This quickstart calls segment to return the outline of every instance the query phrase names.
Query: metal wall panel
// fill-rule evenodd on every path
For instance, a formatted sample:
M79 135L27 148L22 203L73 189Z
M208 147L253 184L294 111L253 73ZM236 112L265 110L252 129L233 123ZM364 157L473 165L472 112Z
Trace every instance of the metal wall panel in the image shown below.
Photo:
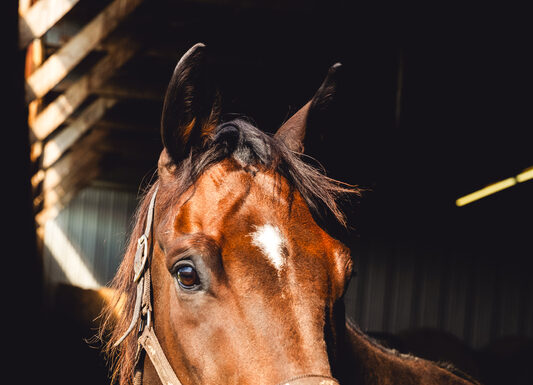
M110 282L114 275L121 260L131 225L131 221L137 202L137 197L133 193L98 187L89 187L80 192L58 216L46 223L44 242L44 264L45 282L50 285L58 283L69 283L85 288L97 288Z
M417 328L429 328L447 331L476 348L481 348L500 337L513 336L524 336L533 337L533 283L521 264L504 261L499 265L488 262L480 255L453 250L428 249L415 244L401 243L393 247L384 247L377 241L365 240L353 250L358 274L352 280L345 298L347 311L365 331L394 333Z

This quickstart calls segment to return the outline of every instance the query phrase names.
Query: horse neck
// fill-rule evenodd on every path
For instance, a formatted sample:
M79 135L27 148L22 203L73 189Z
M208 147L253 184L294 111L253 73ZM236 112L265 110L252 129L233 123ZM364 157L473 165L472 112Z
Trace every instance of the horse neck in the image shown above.
M362 332L357 326L350 321L346 322L346 336L343 348L343 362L342 383L348 383L361 385L394 384L452 384L471 385L475 383L459 377L445 369L432 362L405 354L401 354L394 350L388 349L380 345Z

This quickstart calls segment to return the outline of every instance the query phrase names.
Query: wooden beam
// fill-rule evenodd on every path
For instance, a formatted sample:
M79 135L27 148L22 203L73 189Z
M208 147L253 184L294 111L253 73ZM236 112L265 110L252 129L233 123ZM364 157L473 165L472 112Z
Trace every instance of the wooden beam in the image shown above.
M96 143L102 140L106 133L98 132L92 132L77 144L75 148L47 171L41 187L41 193L33 199L35 213L39 215L36 222L40 225L44 224L44 221L50 217L50 214L56 215L58 211L68 203L68 200L74 196L71 192L76 193L78 185L82 187L91 183L101 172L100 166L102 159L102 155L94 148Z
M26 83L26 102L29 103L30 101L43 96L66 76L94 47L114 30L122 20L134 10L143 0L115 0L110 4L75 36L68 41L65 45L54 54L48 58L38 70L33 73Z
M90 69L90 71L75 82L62 94L53 101L47 105L45 109L38 115L30 125L32 133L37 140L43 140L65 121L86 99L96 87L100 87L112 76L115 71L133 57L138 48L137 44L133 42L129 42L124 38L121 45L117 45L117 48L109 53Z
M54 188L44 192L44 204L43 209L47 209L61 203L63 197L67 196L73 188L81 183L87 185L98 173L98 163L99 157L94 154L90 162L86 162L83 168L77 167L77 172L72 172L64 178Z
M31 177L32 193L33 195L37 194L37 190L40 183L44 180L46 172L44 170L40 169Z
M102 118L108 109L115 105L116 99L99 98L87 107L74 122L60 132L58 135L46 142L43 149L42 168L45 169L49 167L57 161L71 146L91 128L96 122Z
M41 170L37 174L42 184L41 190L46 192L57 186L61 180L65 178L71 173L76 172L95 157L97 153L94 149L98 142L105 137L105 133L100 131L91 132L87 138L85 138L78 148L74 149L68 153L52 166L45 171ZM40 182L36 179L37 180L32 180L33 185Z
M160 91L148 86L144 88L139 87L134 84L130 86L118 84L109 83L98 87L94 87L91 92L100 96L124 99L138 99L158 101L163 101L165 90Z
M19 17L19 48L22 49L26 47L33 39L39 38L43 35L67 13L80 0L40 0Z
M26 51L25 74L25 79L29 78L34 71L42 64L44 58L43 51L43 44L41 39L34 39L28 46ZM28 124L31 125L35 120L38 114L42 108L42 99L36 99L29 103L28 108Z
M91 181L99 174L100 170L97 168L93 168L85 173L80 173L79 179L70 182L68 188L65 186L61 188L61 192L58 192L56 197L49 196L49 200L55 200L55 205L47 205L44 209L37 213L35 217L37 225L41 227L45 224L47 220L51 219L58 215L62 208L64 208L77 194L81 189L89 185Z
M103 153L113 154L131 159L148 160L157 160L158 156L162 149L162 145L157 136L149 135L138 135L130 139L127 135L113 133L100 126L97 125L92 129L98 132L107 132L106 139L95 144L95 149Z
M43 190L53 188L56 183L56 181L67 176L79 163L83 161L84 157L92 150L99 151L95 148L99 142L105 139L106 132L92 130L91 132L75 144L68 153L63 156L54 164L46 170L40 169L32 176L31 181L34 199L41 194ZM35 206L40 203L34 200Z
M86 157L91 157L92 152L91 152L90 148L84 148L81 150L75 150L68 153L52 166L46 170L39 170L31 179L32 187L34 198L34 206L39 205L42 200L41 198L37 199L42 192L53 188L74 169L79 164L83 164ZM95 155L97 153L93 151Z
M168 83L150 81L146 75L141 79L138 77L144 75L134 75L122 76L117 73L110 80L100 85L91 82L90 93L101 96L125 99L138 99L158 101L162 102L166 89ZM52 90L55 92L64 92L70 88L74 83L64 81Z
M18 9L19 17L25 16L35 1L36 0L19 0L18 3Z
M158 155L161 149L161 145L157 140L158 128L154 127L134 127L129 124L124 123L108 122L104 120L100 120L92 126L89 134L72 146L72 149L69 151L56 162L45 170L40 168L32 177L31 180L34 196L44 190L53 187L54 182L68 174L69 170L84 157L89 150L93 150L104 155L111 154L122 157L126 156L133 168L137 163L150 161L156 164ZM140 136L138 135L146 132L147 136ZM151 133L157 133L153 136L149 135ZM146 142L145 145L136 144ZM136 138L131 138L132 134Z
M113 131L124 131L130 133L140 133L144 132L149 133L159 133L159 127L157 124L149 125L140 123L136 124L124 121L113 120L109 120L105 118L98 122L98 127L102 129L107 129Z
M63 164L61 168L47 170L43 183L43 193L46 194L55 189L60 185L62 181L68 178L72 174L80 172L85 173L91 169L101 157L96 151L88 150L82 154L78 153L74 156L64 157L68 159L68 166Z
M64 175L57 177L53 175L53 181L48 182L48 178L47 177L43 183L43 190L33 199L34 209L37 213L38 212L53 205L58 202L50 197L57 197L59 192L64 192L65 186L69 185L70 181L77 178L77 174L81 174L86 175L99 164L101 157L96 151L88 150L83 153L83 155ZM44 189L45 184L50 186Z
M44 45L41 39L34 39L27 44L24 77L27 80L31 75L42 63L44 59ZM42 99L34 99L28 106L28 123L30 127L33 123L37 115L42 109ZM21 0L19 3L19 18L24 17L31 8L38 0ZM30 155L30 159L32 163L35 161L42 151L38 146L31 146Z
M25 79L27 79L42 63L44 57L43 52L43 46L42 39L34 39L28 46L26 50L25 73ZM42 109L43 105L43 101L39 98L30 102L28 106L28 122L29 128L34 123L36 118ZM30 159L33 164L41 154L42 150L42 146L31 144ZM30 141L33 142L32 136L30 134Z

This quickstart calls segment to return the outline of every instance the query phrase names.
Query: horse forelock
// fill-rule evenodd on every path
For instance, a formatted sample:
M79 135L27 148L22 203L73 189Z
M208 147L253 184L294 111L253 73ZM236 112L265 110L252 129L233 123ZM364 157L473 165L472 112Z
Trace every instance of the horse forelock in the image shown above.
M310 164L313 159L292 151L279 139L264 132L255 127L248 119L239 117L227 121L221 124L214 130L210 138L202 149L192 152L174 171L172 180L168 181L168 189L173 192L167 195L163 206L168 207L176 204L182 194L193 185L200 176L211 166L227 158L233 158L241 167L253 173L259 169L267 172L271 171L286 179L289 185L301 194L313 214L320 217L331 214L344 226L346 226L345 217L339 205L340 200L351 193L359 195L360 189L356 186L347 184L328 177L318 163Z

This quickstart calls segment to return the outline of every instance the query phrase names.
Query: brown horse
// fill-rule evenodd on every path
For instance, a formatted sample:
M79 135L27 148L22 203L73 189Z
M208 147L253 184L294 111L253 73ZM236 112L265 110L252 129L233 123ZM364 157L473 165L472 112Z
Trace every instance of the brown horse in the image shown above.
M158 165L158 179L147 192L138 210L137 219L126 254L113 284L122 307L118 319L114 322L115 305L110 307L104 328L110 331L109 353L114 357L114 373L122 385L131 383L297 385L420 383L466 384L471 382L445 367L383 348L345 319L343 295L352 273L352 261L349 250L317 224L317 218L330 214L344 224L338 199L359 190L326 177L302 157L306 130L334 98L340 66L335 64L312 100L280 127L275 135L266 135L243 118L224 118L220 112L221 100L204 45L198 43L188 51L176 66L165 97L162 118L162 138L164 146Z

